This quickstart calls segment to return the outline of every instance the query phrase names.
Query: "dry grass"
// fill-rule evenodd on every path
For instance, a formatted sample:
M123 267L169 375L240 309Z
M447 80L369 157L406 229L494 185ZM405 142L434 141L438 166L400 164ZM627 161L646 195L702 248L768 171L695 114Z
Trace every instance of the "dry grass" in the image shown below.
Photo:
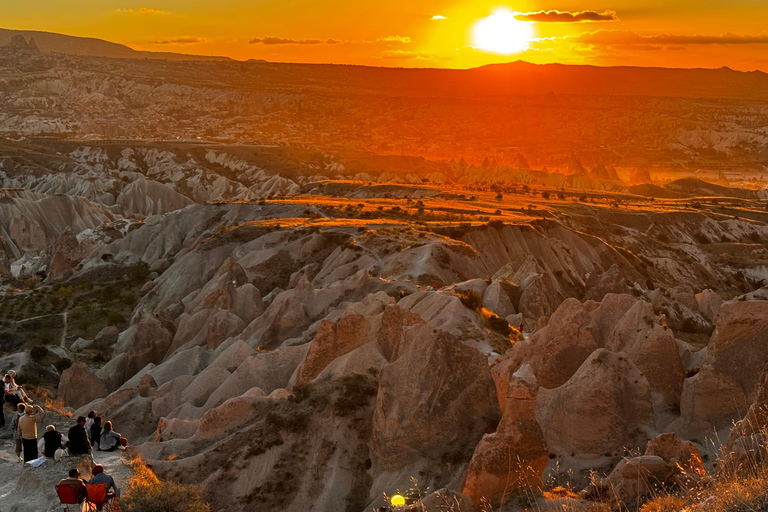
M142 459L137 457L131 460L129 464L133 474L128 484L126 493L121 505L126 512L211 512L211 507L201 499L202 487L186 485L160 480L148 466L144 463Z
M684 494L677 495L669 494L662 494L654 497L642 506L639 512L768 512L768 467L753 460L735 470L722 469L712 477L703 479L699 486Z
M26 385L25 387L36 404L41 404L46 409L68 418L72 418L73 414L71 410L67 409L63 400L58 398L53 398L51 393L48 389L31 385Z

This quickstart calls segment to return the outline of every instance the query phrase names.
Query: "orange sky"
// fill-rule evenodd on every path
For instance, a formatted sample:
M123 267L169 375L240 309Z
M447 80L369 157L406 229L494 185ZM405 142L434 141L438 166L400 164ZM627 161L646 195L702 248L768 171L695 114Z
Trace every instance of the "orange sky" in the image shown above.
M297 62L322 62L392 66L465 68L520 59L538 63L555 62L586 64L688 67L730 67L741 70L768 69L768 1L764 0L593 0L524 0L507 2L483 0L366 0L220 0L216 2L199 0L89 0L81 1L41 0L31 2L10 2L3 4L3 28L42 30L107 39L138 49ZM504 8L523 19L526 12L534 35L528 50L519 53L499 55L473 47L472 28L477 21L491 15L497 8ZM554 10L563 11L560 15L529 14ZM611 19L607 21L577 21L586 17ZM575 21L547 21L553 18L569 18Z

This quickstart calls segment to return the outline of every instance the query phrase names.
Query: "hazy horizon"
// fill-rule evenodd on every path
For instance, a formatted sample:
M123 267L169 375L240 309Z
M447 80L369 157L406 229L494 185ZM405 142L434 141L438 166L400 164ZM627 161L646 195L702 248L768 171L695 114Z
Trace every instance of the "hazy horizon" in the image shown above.
M686 1L673 4L622 0L609 4L595 4L573 0L555 5L537 0L513 2L463 2L431 0L413 7L401 2L377 2L360 5L330 2L312 3L302 0L277 3L230 0L214 7L200 1L182 3L166 0L151 2L90 1L78 2L80 9L48 0L33 17L23 5L6 6L3 23L7 26L101 39L125 45L135 50L226 57L238 60L261 59L276 62L355 64L375 66L465 69L487 64L523 60L538 64L547 63L714 69L725 66L739 71L768 70L765 52L768 36L760 21L768 17L768 6L751 1L694 3Z

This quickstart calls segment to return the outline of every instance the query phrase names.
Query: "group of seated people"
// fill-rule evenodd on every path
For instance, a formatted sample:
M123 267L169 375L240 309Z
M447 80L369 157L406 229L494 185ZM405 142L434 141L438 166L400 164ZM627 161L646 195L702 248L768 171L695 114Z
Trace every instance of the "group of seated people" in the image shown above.
M102 417L97 415L96 411L90 411L87 417L81 416L76 419L76 424L69 429L66 434L57 430L55 425L48 425L43 435L38 439L37 434L37 421L45 411L41 407L20 403L11 423L11 427L16 441L16 454L19 460L29 462L38 458L40 451L47 458L53 458L59 461L65 454L76 455L92 454L94 449L104 451L113 451L127 446L127 440L118 433L113 430L112 424L109 420L102 425ZM25 455L22 460L22 449Z
M78 416L75 425L71 427L66 435L56 430L55 425L48 425L45 432L38 442L38 449L47 457L51 458L56 457L56 452L60 449L68 449L70 455L92 454L93 449L104 451L114 451L127 445L127 440L113 430L112 422L107 420L102 427L102 416L98 416L96 411L89 411L88 417Z
M59 486L71 486L78 503L85 501L88 496L86 484L93 486L101 484L104 484L106 493L103 500L104 503L110 500L120 496L120 491L115 482L113 477L104 472L104 466L97 464L92 467L90 480L81 479L81 474L77 468L73 468L69 470L68 477L63 479L59 482ZM97 506L97 510L101 510L101 502Z

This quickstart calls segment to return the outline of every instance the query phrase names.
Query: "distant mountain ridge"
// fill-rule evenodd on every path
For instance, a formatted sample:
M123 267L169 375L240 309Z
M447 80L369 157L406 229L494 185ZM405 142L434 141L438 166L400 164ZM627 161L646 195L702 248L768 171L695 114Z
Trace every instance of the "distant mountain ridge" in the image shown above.
M227 57L218 57L190 55L168 52L158 52L138 51L121 44L110 42L102 39L67 35L43 31L0 29L0 47L9 44L15 35L21 35L27 40L34 39L36 45L41 51L83 56L141 59L190 60L232 60Z
M537 64L520 61L468 69L398 68L351 65L267 62L262 60L237 61L229 58L134 50L124 45L93 38L79 37L40 31L0 29L0 46L9 44L14 36L21 35L27 40L34 39L36 46L42 51L82 56L181 61L223 61L255 74L259 82L283 91L298 87L311 87L320 82L348 91L353 90L390 94L395 90L399 96L424 97L457 97L472 99L478 96L537 96L550 95L553 106L559 103L558 95L648 96L653 97L731 99L768 102L768 74L761 71L741 72L724 67L717 69L695 69L621 66L603 67L589 65Z

